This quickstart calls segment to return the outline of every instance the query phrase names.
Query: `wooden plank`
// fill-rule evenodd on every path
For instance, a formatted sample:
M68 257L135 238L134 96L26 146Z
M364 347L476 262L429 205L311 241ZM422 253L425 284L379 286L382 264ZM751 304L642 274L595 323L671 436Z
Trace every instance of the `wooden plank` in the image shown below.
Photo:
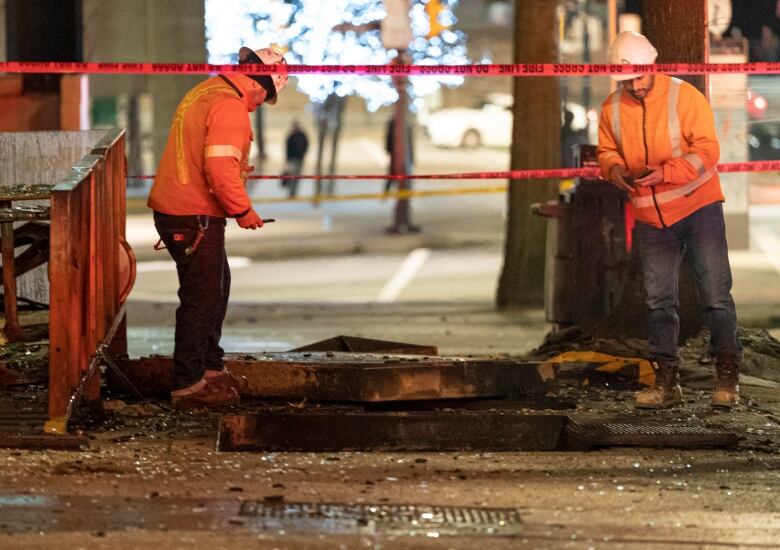
M110 345L110 350L115 355L127 353L126 322L126 316L124 312L120 313L122 305L121 295L123 282L120 276L120 254L125 254L121 244L124 239L126 216L125 208L126 180L125 134L123 132L107 155L107 162L110 167L110 176L109 183L110 189L109 206L112 213L112 240L110 244L113 259L112 268L111 303L113 316L120 315L122 316Z
M52 212L50 326L50 358L49 429L60 432L66 429L69 416L82 393L88 399L99 399L99 378L89 366L97 348L109 331L117 330L119 345L111 348L116 352L126 352L126 325L119 298L119 234L124 235L126 159L124 153L125 137L122 129L108 132L92 151L77 164L67 178L56 185L52 192Z
M59 417L67 413L67 406L72 386L71 366L79 357L74 351L80 341L81 323L81 311L80 294L78 288L78 259L74 255L81 223L80 216L81 211L80 202L70 189L66 191L53 191L52 196L52 207L51 212L52 228L57 228L51 232L49 260L50 296L49 305L49 418Z
M94 203L92 193L97 177L96 173L99 163L99 159L77 190L81 203L81 222L78 237L80 245L77 254L79 261L79 267L76 285L79 289L80 298L81 316L78 325L74 324L81 331L74 341L78 341L77 356L72 374L71 391L72 397L81 384L84 376L88 369L90 358L94 353L96 342L96 333L95 326L97 322L94 316L95 304L92 259L94 244L92 233L95 224L91 212ZM75 405L72 398L68 411L68 417L72 413Z
M16 342L22 340L22 332L18 317L16 275L15 270L15 251L13 239L13 222L0 223L0 248L3 262L2 279L4 298L4 316L5 320L4 331L7 341ZM0 202L0 208L10 207L11 202Z
M487 412L458 412L441 410L432 412L394 413L350 413L338 412L316 413L260 413L240 415L223 415L220 422L218 445L219 451L267 451L278 452L293 451L316 452L357 451L551 451L557 449L567 420L566 415Z

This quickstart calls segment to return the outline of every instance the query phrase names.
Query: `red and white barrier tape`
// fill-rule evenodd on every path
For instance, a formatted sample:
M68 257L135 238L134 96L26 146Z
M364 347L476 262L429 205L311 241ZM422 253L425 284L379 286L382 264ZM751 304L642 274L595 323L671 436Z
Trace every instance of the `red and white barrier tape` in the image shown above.
M647 65L611 64L560 64L538 63L508 64L435 65L261 65L257 64L225 65L186 63L108 63L86 62L0 62L0 73L118 74L201 74L218 73L269 74L284 72L295 75L310 74L329 74L417 76L470 76L485 77L508 76L571 76L575 77L620 74L655 74L660 73L672 75L732 74L780 74L780 62L718 63L668 63Z
M585 178L600 178L600 169L596 167L584 168L546 169L516 170L505 171L439 174L422 174L400 175L377 174L363 175L346 174L324 175L302 175L298 176L286 175L250 175L248 179L265 180L293 179L316 180L400 180L404 179L413 180L419 180L512 179L516 180L529 179L554 179ZM780 171L780 160L773 161L754 161L723 163L716 165L719 173ZM136 175L127 177L135 180L154 179L155 175Z

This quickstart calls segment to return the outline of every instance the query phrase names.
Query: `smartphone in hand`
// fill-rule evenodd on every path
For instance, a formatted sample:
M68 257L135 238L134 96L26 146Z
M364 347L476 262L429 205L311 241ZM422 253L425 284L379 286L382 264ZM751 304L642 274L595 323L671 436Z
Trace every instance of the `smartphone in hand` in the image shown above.
M653 172L651 169L647 168L645 168L641 174L634 179L640 179L648 176Z
M627 176L623 179L632 187L635 187L635 180L643 178L651 174L653 171L646 167L639 175L635 177Z

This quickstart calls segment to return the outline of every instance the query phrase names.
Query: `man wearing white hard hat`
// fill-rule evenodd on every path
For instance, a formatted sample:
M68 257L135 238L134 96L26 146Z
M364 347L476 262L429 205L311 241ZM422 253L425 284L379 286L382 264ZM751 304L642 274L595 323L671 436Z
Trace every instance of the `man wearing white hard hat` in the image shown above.
M179 282L179 305L176 316L172 402L177 409L231 405L239 401L236 382L225 369L223 359L224 352L219 343L230 290L230 273L224 243L226 218L234 218L240 227L254 230L263 226L263 220L254 209L245 188L246 180L253 167L247 166L251 140L249 113L262 103L276 103L278 95L287 84L286 70L269 75L241 74L220 75L206 80L190 90L177 107L166 146L149 197L148 206L154 210L155 226L160 236L159 248L165 247L176 264ZM284 64L282 53L269 48L257 50L242 47L238 54L239 63Z
M682 402L678 371L681 361L678 351L679 319L677 311L679 270L683 253L690 255L703 303L705 320L711 334L710 351L716 365L716 380L711 405L731 408L738 403L738 377L741 349L737 336L735 304L731 295L732 278L728 257L722 204L724 200L716 167L720 152L712 111L704 95L685 81L664 75L631 73L627 71L612 76L621 86L603 102L599 128L598 158L603 177L628 194L636 216L635 237L642 264L648 314L648 340L655 376L654 386L638 393L634 401L637 408L669 408ZM617 36L608 51L608 63L616 65L646 65L655 63L657 51L643 34L624 32Z

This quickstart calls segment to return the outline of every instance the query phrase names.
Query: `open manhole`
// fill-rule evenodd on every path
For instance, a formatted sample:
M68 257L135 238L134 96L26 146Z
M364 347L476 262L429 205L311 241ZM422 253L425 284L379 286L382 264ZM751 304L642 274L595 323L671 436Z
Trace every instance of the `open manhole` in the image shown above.
M581 423L571 420L566 427L567 442L571 445L590 447L609 446L641 446L664 447L702 448L734 446L739 440L739 435L720 428L708 426L702 423L640 422L595 422Z
M243 501L239 513L240 517L251 517L263 522L265 527L308 530L326 530L332 532L345 532L366 531L434 533L444 535L504 535L516 533L522 524L519 510L511 508L456 507L444 506L377 504L348 504L274 501L260 501Z

